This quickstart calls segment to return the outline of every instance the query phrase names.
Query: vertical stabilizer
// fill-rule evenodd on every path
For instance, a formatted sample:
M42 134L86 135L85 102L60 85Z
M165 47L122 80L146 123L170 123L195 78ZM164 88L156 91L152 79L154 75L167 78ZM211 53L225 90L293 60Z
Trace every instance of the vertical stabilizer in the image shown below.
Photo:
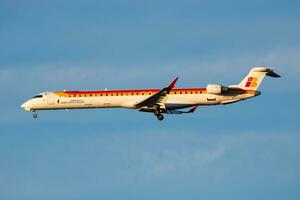
M258 90L259 87L261 83L266 75L268 76L275 77L280 77L279 75L274 72L271 68L259 67L255 67L251 69L249 73L238 85L239 88L250 90Z

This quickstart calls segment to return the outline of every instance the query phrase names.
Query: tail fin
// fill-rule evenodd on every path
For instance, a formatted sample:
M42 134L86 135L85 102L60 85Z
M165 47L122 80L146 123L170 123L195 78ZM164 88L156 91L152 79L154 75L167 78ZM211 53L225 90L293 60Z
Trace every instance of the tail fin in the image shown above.
M238 87L243 89L258 90L259 87L261 83L266 75L268 76L275 77L280 77L280 75L276 74L271 68L259 67L255 67L251 69L249 73L238 85Z

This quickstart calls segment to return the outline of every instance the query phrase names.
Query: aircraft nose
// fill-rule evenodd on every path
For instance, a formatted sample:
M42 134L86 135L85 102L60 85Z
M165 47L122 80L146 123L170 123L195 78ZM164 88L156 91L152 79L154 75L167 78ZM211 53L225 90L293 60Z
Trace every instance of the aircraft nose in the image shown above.
M24 103L21 105L21 109L22 108L27 111L30 111L30 106L28 105L28 101Z

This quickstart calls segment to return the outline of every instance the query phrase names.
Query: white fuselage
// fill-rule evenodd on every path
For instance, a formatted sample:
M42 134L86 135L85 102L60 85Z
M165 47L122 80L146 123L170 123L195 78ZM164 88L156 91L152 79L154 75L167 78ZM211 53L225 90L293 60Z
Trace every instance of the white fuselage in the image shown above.
M28 111L59 109L76 109L99 108L123 108L136 109L136 104L144 100L160 90L135 90L133 91L129 90L95 91L77 91L45 92L40 94L36 97L29 100L22 105L22 108ZM221 95L209 94L203 89L175 89L167 95L163 105L160 106L164 109L168 110L184 108L196 105L212 105L233 103L238 101L256 96L261 93L257 91L232 92L225 95Z

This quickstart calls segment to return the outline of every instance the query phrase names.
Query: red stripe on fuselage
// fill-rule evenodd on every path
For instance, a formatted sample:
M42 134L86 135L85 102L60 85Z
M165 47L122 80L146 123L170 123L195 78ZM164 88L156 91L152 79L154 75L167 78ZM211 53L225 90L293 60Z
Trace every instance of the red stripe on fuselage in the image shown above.
M129 93L144 92L146 93L151 92L151 93L160 91L160 89L140 89L136 90L110 90L104 91L106 90L92 91L65 91L66 94L87 94L104 93ZM180 89L173 89L171 90L175 92L196 91L206 91L206 88L182 88Z
M92 91L61 91L61 93L71 96L72 94L73 96L77 95L81 96L82 95L90 95L88 96L95 95L106 95L104 96L111 95L117 95L115 96L122 95L152 95L160 91L160 89L139 89L137 90L110 90L104 91L106 90ZM206 93L206 88L178 88L176 89L172 89L170 93L171 94L197 94ZM252 90L244 90L240 88L230 88L228 92L225 94L239 94L250 93L254 91Z

